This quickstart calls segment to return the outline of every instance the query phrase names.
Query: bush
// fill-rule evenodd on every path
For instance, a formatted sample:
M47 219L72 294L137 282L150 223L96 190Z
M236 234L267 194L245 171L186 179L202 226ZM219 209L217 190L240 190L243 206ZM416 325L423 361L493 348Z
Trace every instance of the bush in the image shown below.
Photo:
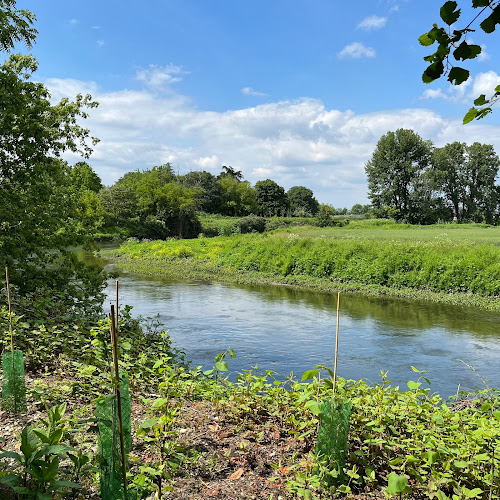
M252 215L240 218L237 222L237 226L241 234L254 233L263 233L266 229L266 222L265 218L258 216Z

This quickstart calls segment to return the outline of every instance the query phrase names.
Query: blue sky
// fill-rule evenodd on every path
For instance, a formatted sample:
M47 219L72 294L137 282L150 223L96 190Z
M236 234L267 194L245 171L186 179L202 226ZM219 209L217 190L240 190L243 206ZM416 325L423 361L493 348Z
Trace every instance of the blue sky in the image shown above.
M417 38L439 20L440 1L394 0L359 0L355 2L288 0L146 0L139 2L108 0L18 0L18 7L31 9L37 16L38 41L32 51L41 65L35 78L46 83L55 99L89 91L100 104L85 123L101 140L89 162L108 186L128 171L170 162L179 173L202 169L218 174L223 164L239 169L251 183L270 177L286 188L302 184L312 189L319 201L339 207L368 202L364 168L381 136L391 129L411 128L438 146L454 141L492 143L500 154L500 110L479 122L462 127L461 120L475 97L500 83L500 35L472 34L473 42L483 45L483 57L469 64L474 79L457 89L442 82L425 85L420 80L425 64L422 58L432 51L419 45ZM79 160L71 154L67 161ZM464 20L472 18L464 11Z

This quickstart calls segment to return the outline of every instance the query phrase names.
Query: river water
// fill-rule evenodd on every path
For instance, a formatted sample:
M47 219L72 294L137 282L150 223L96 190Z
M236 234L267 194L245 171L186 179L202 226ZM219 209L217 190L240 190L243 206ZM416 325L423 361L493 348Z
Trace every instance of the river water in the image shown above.
M258 366L260 370L274 370L280 380L293 372L296 377L320 363L333 368L336 318L336 294L306 291L280 286L246 286L197 281L182 282L122 272L119 278L120 303L132 305L134 314L150 318L158 315L177 347L185 351L188 360L207 369L212 367L216 355L230 347L236 352L236 359L228 360L232 380L240 370ZM489 386L500 388L500 315L469 308L390 298L371 298L353 294L342 294L341 301L338 376L350 379L364 379L371 383L380 382L380 370L388 371L388 380L406 390L406 381L417 378L410 366L429 371L432 392L437 392L446 398L461 390L485 389L484 383L477 374L484 378ZM115 299L115 281L108 285L108 302ZM477 373L468 368L463 362L473 367Z

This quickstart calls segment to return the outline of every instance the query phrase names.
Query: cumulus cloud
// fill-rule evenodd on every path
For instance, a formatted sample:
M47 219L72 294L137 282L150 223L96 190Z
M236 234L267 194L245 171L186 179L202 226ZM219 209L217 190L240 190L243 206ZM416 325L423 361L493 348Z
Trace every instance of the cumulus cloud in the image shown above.
M241 89L241 93L245 95L254 96L266 96L267 94L255 90L251 87L245 87Z
M374 15L365 17L357 26L357 29L366 30L364 31L378 30L384 27L387 22L387 18Z
M438 147L455 140L489 142L500 152L500 127L482 123L461 127L461 119L448 120L427 109L408 109L361 114L327 108L321 100L306 98L290 101L273 102L246 108L218 112L195 109L187 98L173 93L159 94L149 89L102 93L94 82L52 79L46 82L54 97L74 95L78 92L90 92L100 104L98 108L90 111L90 117L84 124L101 140L89 162L106 184L110 185L127 172L169 162L182 174L192 170L204 169L217 174L223 165L230 165L243 172L244 177L252 183L269 177L287 189L295 185L303 185L313 190L318 201L349 207L358 202L366 203L367 188L364 168L381 136L398 128L412 128L424 138L433 140ZM65 158L71 163L78 161L79 157L69 154Z
M500 75L493 71L480 73L458 86L450 85L443 90L442 88L436 89L426 89L420 97L422 99L442 99L451 102L455 102L463 104L470 103L481 94L485 94L486 98L492 96L497 85L500 85Z
M153 89L158 90L162 89L171 84L182 80L182 75L186 73L180 66L169 64L171 65L164 66L150 65L148 69L141 69L136 72L136 79L145 83L146 86Z
M347 45L338 53L338 58L351 58L355 59L364 58L370 58L375 57L376 54L374 49L363 44L359 42L354 42Z

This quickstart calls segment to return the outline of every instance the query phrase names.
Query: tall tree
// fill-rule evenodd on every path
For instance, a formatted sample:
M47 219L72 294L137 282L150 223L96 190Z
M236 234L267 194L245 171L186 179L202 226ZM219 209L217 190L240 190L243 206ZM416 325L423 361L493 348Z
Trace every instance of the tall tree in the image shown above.
M256 197L255 190L253 189L248 181L239 181L235 178L230 176L225 176L219 179L219 182L223 191L223 213L227 215L236 216L243 216L258 213L259 207Z
M285 216L288 205L288 200L284 188L280 186L274 181L270 179L267 179L262 181L258 181L255 185L256 198L260 208L260 214L266 216Z
M404 219L410 222L415 222L421 220L422 200L427 198L428 193L423 192L429 189L428 183L423 181L423 176L430 163L432 148L432 143L424 140L412 130L399 129L395 132L389 132L379 140L371 160L366 164L365 169L368 178L369 196L375 209L380 209L386 206L394 208L397 219Z
M294 186L288 190L286 194L288 199L290 212L294 215L314 216L319 208L319 204L311 190L303 186Z
M236 170L230 166L222 166L222 172L218 175L219 179L221 179L225 177L229 177L237 180L238 181L242 181L243 179L243 175L241 171Z
M32 82L32 77L37 68L37 63L31 56L12 55L0 68L0 221L0 262L10 268L12 282L20 288L21 292L32 292L42 288L58 290L68 307L86 303L89 294L98 297L102 282L95 273L83 268L66 249L71 246L85 242L86 236L74 223L75 199L70 188L68 167L56 157L69 150L87 157L92 153L89 143L92 139L88 130L79 125L79 119L87 116L87 109L98 105L88 96L77 95L74 102L64 99L56 104L51 104L49 92L42 83Z
M197 188L199 191L200 210L209 213L221 213L223 209L223 191L221 186L216 177L210 173L205 171L193 171L186 174L179 179L183 186Z

